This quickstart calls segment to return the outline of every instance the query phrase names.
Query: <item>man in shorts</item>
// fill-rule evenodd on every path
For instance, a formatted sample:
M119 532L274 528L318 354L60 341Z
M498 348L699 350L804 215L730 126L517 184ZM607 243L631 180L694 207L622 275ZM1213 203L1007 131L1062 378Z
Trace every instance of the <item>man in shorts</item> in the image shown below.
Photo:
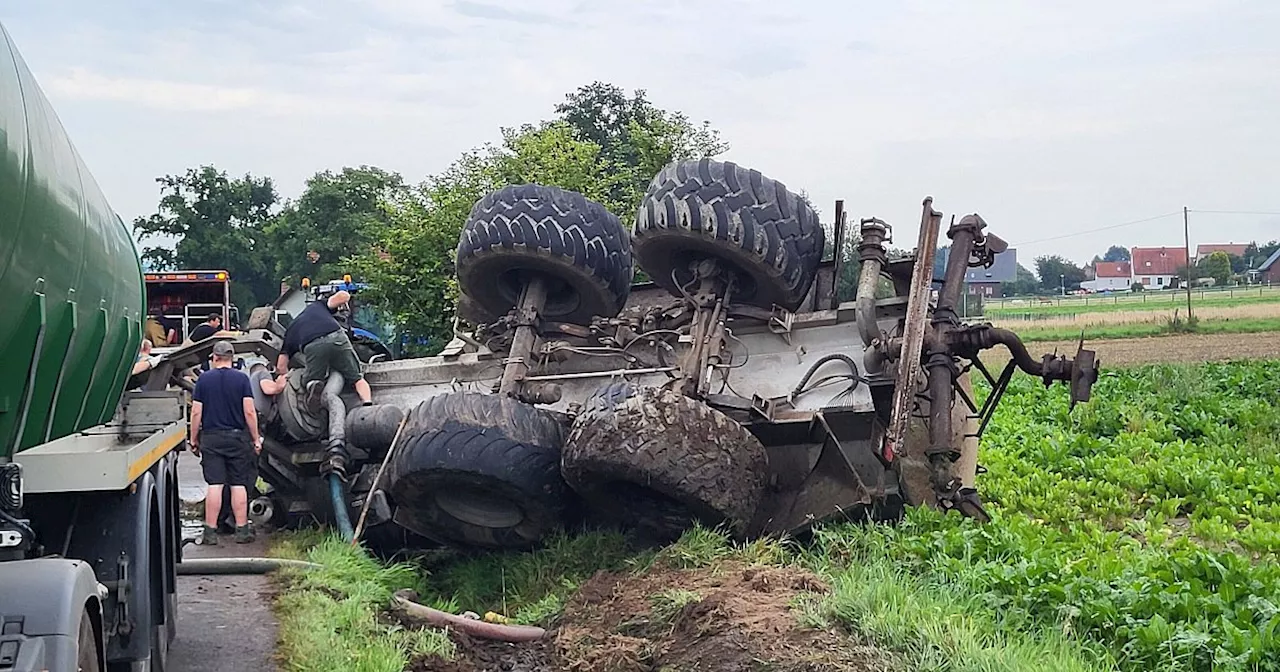
M291 323L285 333L283 347L277 361L276 373L283 376L288 370L289 359L300 352L305 356L304 377L308 405L314 408L318 405L330 371L339 371L346 384L353 385L363 405L372 405L370 386L364 378L358 358L346 332L334 317L334 313L349 301L350 293L338 290L325 301L316 301L307 306Z
M214 344L210 369L198 377L193 394L189 443L193 454L200 457L204 478L208 486L205 504L204 544L217 544L217 526L222 503L224 486L230 486L232 510L235 522L237 543L250 543L254 537L247 520L248 490L257 480L257 456L263 447L249 376L233 367L234 350L229 342L220 341Z

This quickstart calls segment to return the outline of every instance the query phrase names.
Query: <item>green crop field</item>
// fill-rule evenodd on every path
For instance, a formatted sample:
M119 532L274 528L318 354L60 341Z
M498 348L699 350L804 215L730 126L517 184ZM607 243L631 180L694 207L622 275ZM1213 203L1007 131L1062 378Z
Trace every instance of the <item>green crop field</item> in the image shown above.
M280 616L286 669L316 669L321 660L357 660L366 641L386 664L359 668L396 670L424 657L458 655L447 641L418 636L376 615L391 588L416 584L428 600L449 609L492 610L556 628L559 614L578 586L600 568L642 574L661 564L710 568L723 561L802 568L820 576L832 589L794 603L796 626L840 630L852 644L889 652L901 667L864 669L969 670L1280 671L1280 412L1280 362L1149 366L1103 372L1090 402L1069 413L1065 388L1016 377L984 440L980 462L988 471L978 482L995 520L985 525L924 509L912 510L900 526L833 525L807 543L762 540L739 547L711 531L695 529L672 547L656 551L634 549L617 533L591 533L558 538L541 551L445 558L385 570L328 541L310 550L289 547L337 568L307 579L294 577Z

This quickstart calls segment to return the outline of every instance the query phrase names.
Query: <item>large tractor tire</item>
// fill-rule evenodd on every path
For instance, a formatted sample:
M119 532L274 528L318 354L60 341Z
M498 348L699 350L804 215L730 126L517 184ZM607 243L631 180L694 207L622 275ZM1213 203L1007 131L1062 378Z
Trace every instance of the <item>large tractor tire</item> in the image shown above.
M486 310L474 299L464 293L460 293L457 301L456 312L460 318L471 325L478 326L492 323L497 320L498 316Z
M698 401L668 390L622 383L606 385L588 400L573 426L562 455L561 470L568 484L582 496L587 509L607 520L635 526L663 538L675 538L695 521L711 526L725 525L732 533L745 533L763 496L767 477L767 459L764 447L748 430L727 416Z
M549 284L547 301L541 315L548 320L587 325L594 316L614 317L626 303L634 273L628 232L606 208L576 193L553 187L529 184L503 188L477 201L464 225L458 245L456 270L461 290L487 314L504 315L516 305L529 276L537 273Z
M737 277L732 300L768 309L775 305L796 311L811 287L824 250L825 234L814 209L780 183L733 163L704 159L670 163L653 179L639 207L632 236L635 258L642 269L660 286L677 295L693 280L690 264L701 259L714 258L731 268Z
M535 545L547 534L562 525L568 493L558 469L564 429L552 414L504 396L472 393L446 393L425 400L412 411L388 465L385 483L396 506L410 512L398 520L413 520L414 533L446 544L492 548L525 548Z

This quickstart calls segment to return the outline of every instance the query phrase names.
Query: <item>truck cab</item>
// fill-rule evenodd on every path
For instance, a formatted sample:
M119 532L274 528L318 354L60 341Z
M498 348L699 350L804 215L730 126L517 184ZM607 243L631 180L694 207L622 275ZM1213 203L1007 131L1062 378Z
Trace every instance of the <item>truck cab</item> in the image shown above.
M158 347L171 348L182 343L193 328L212 314L218 314L222 317L223 329L230 330L240 322L237 308L231 304L229 291L230 279L227 270L178 270L145 273L147 322L157 321L165 333L165 344L152 343Z

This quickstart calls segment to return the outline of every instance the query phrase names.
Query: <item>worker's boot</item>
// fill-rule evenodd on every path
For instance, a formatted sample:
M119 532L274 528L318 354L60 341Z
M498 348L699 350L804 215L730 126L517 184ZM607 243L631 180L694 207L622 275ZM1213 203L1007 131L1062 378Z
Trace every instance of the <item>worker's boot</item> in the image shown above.
M321 408L325 381L314 380L307 383L305 391L305 402L307 406L311 411L315 411Z
M201 543L203 545L218 545L217 532L217 528L204 525Z
M246 525L237 527L235 533L235 543L242 544L252 543L255 539L255 535L250 525L246 523Z

